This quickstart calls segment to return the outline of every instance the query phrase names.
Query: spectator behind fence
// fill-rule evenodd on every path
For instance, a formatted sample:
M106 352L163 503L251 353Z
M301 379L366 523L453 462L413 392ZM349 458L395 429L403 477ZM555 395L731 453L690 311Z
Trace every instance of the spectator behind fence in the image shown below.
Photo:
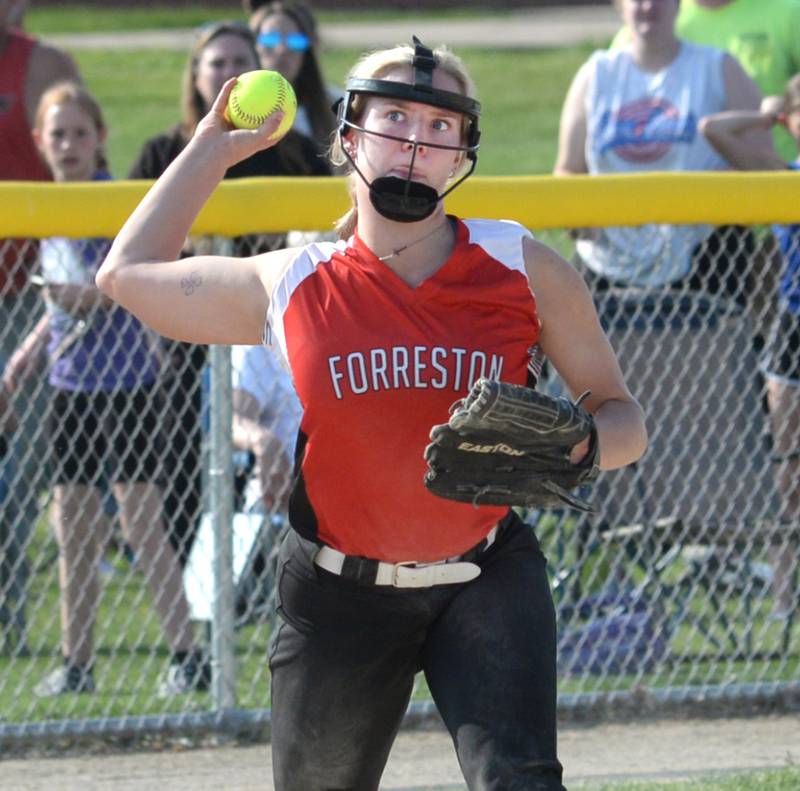
M202 372L206 362L206 346L166 341L165 348L170 364L165 383L166 400L170 404L174 423L171 427L165 496L170 538L177 549L182 565L188 558L202 509ZM232 22L222 22L201 28L190 52L183 78L181 105L183 118L177 126L147 141L130 171L129 178L157 179L185 147L225 81L244 72L259 68L253 36L245 24ZM226 178L261 176L318 176L330 174L330 169L310 140L296 133L290 133L275 147L258 151L244 161L235 164L225 173ZM284 237L248 237L236 240L236 252L243 254L260 252L282 242ZM199 252L200 240L187 241L184 253Z
M699 134L696 123L704 115L726 109L757 109L759 91L734 58L715 48L692 44L678 39L674 27L679 0L641 3L633 0L615 0L633 39L622 49L596 51L580 69L569 90L562 113L556 175L676 170L716 170L728 168L726 163ZM637 228L606 228L582 234L576 245L578 264L595 291L618 285L652 288L685 284L708 293L721 292L744 301L748 292L742 277L748 266L741 240L726 227L713 231L706 225L678 226L648 224Z
M593 489L599 519L586 528L639 524L651 527L657 517L670 517L684 524L732 531L772 515L777 499L762 437L761 382L757 376L752 315L746 312L754 286L751 270L756 240L747 228L648 224L636 227L607 227L577 232L575 263L591 286L601 319L627 377L641 388L637 394L648 413L660 415L650 432L650 453L633 467L604 476ZM759 90L733 57L717 49L681 41L674 32L679 0L620 0L616 3L633 36L626 48L595 52L579 71L567 95L561 121L557 174L722 170L730 167L698 131L701 116L726 109L757 109ZM707 381L711 369L723 374ZM720 401L704 398L713 390Z
M796 0L682 0L676 23L677 34L684 40L699 44L714 46L727 51L738 60L747 74L755 81L763 95L776 95L782 93L787 82L800 68L800 2ZM788 159L794 156L794 140L780 124L773 130L775 143L781 156ZM630 40L628 28L622 27L611 46L622 46Z
M0 180L50 181L50 174L33 143L31 133L34 115L39 99L46 89L56 82L66 79L81 80L76 67L68 55L21 32L16 26L21 23L26 3L0 2L0 145ZM36 259L37 246L29 240L0 240L0 293L2 308L0 324L5 331L0 336L4 352L10 344L14 349L23 332L16 337L10 331L14 325L24 325L24 315L30 313L19 306L19 315L12 316L26 292L27 276Z
M778 291L778 310L765 351L763 369L767 378L768 402L772 425L774 458L783 508L783 521L795 527L800 520L800 376L800 223L773 227L784 261ZM800 73L788 82L783 96L766 96L759 111L730 111L703 117L700 122L701 131L718 152L736 169L758 171L800 169ZM773 568L774 607L771 615L774 620L784 620L797 606L794 584L798 561L796 544L787 542L770 546L770 557ZM795 160L787 163L778 153L769 138L759 138L761 145L753 144L751 130L769 130L777 124L784 125L795 142Z
M54 82L64 79L81 80L75 64L67 54L20 31L27 2L0 2L0 180L49 181L50 176L33 143L31 133L34 115L40 96ZM18 394L21 405L19 417L24 427L9 444L6 461L7 484L11 493L0 511L0 631L9 638L14 632L20 649L24 645L25 625L24 603L27 574L24 551L31 528L38 516L37 498L44 468L41 449L35 445L39 411L34 392L37 383L32 382L24 394ZM38 296L28 283L28 277L37 260L38 244L32 239L0 239L0 370L2 374L9 356L36 323L40 310Z
M280 72L293 86L297 99L297 113L293 129L314 141L321 153L326 153L332 141L336 120L332 108L333 103L341 97L341 92L326 85L322 75L317 53L319 43L317 25L310 8L300 0L273 0L261 5L250 17L249 24L256 38L256 43L262 68Z
M272 513L285 510L290 487L296 437L302 414L302 409L288 373L282 366L271 348L262 346L234 346L232 352L233 386L233 436L235 448L252 453L254 461L253 473L244 492L243 510L247 512Z
M46 312L14 357L13 381L21 381L46 343L53 393L50 426L53 450L55 527L59 548L63 666L52 672L34 688L39 697L93 691L93 633L99 597L98 563L108 536L97 534L97 524L105 524L99 486L101 476L107 472L119 507L121 526L149 585L173 657L159 691L165 696L205 688L209 680L208 666L194 644L178 562L164 529L162 497L158 482L161 466L160 409L156 399L155 384L161 362L150 335L135 318L102 295L93 283L94 275L108 249L108 240L51 238L42 241L41 256ZM35 141L56 182L68 182L109 179L103 150L106 130L99 105L85 89L74 83L62 83L48 90L40 100L34 126Z

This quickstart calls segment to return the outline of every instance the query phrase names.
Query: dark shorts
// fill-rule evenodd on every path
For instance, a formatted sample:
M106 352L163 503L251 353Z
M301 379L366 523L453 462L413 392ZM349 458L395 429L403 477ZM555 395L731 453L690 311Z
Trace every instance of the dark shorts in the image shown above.
M533 789L562 791L562 768L556 757L556 623L544 559L533 531L514 516L507 519L494 544L476 559L483 572L471 582L414 589L362 584L317 568L312 560L319 547L290 530L280 550L277 578L279 623L270 648L272 679L272 749L276 791L321 791L325 789L375 791L412 692L415 673L423 671L435 703L453 739L469 789Z
M766 375L786 382L790 384L800 386L800 317L788 310L781 309L772 327L764 353L763 368Z
M160 483L159 478L164 445L161 434L160 415L153 390L149 388L142 388L134 391L100 392L87 393L56 390L51 410L50 427L54 452L54 484L69 484L97 485L101 478L114 482L143 482Z

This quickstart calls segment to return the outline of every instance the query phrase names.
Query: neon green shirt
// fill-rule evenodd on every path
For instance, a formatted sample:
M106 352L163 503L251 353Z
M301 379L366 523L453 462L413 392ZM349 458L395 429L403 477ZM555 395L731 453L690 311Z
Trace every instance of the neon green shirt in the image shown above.
M699 6L695 0L682 0L676 27L677 34L687 40L719 47L728 51L737 58L745 70L756 82L764 95L782 94L789 78L800 72L800 2L796 0L734 0L726 6L714 9Z
M677 36L692 42L714 46L728 51L738 60L745 71L758 85L763 95L783 95L788 79L800 72L800 0L735 0L720 8L701 7L695 0L682 0L676 23ZM775 127L775 142L781 155L789 161L797 157L797 146L784 128ZM629 30L622 28L613 40L612 47L623 46L630 40Z

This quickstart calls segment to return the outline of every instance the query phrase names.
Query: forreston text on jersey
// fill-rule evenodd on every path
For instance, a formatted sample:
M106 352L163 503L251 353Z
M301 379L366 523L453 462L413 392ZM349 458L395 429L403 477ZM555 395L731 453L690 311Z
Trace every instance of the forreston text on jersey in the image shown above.
M450 389L454 391L468 390L478 378L500 379L503 367L503 356L476 350L416 345L412 347L396 346L388 348L374 348L367 351L354 351L345 356L335 355L328 357L328 365L332 386L337 398L342 400L346 391L357 395L372 391L396 389Z

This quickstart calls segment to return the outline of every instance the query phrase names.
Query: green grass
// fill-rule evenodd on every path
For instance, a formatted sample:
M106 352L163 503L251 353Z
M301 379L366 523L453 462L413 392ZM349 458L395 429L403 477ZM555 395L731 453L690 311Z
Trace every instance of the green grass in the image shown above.
M665 783L635 782L592 784L582 784L574 787L587 791L755 791L796 791L800 786L800 768L790 767L765 771L744 772L723 776L707 776L697 780Z
M166 50L150 50L135 52L120 50L106 51L79 51L75 53L78 64L90 90L96 95L103 109L109 132L107 151L113 175L118 178L125 178L136 158L144 141L174 125L179 121L180 80L186 57L185 53Z
M800 786L800 769L793 767L761 771L746 771L723 775L709 775L692 781L662 782L648 782L578 783L570 783L569 788L584 791L796 791ZM448 786L420 787L418 791L464 791L464 785L446 785Z

